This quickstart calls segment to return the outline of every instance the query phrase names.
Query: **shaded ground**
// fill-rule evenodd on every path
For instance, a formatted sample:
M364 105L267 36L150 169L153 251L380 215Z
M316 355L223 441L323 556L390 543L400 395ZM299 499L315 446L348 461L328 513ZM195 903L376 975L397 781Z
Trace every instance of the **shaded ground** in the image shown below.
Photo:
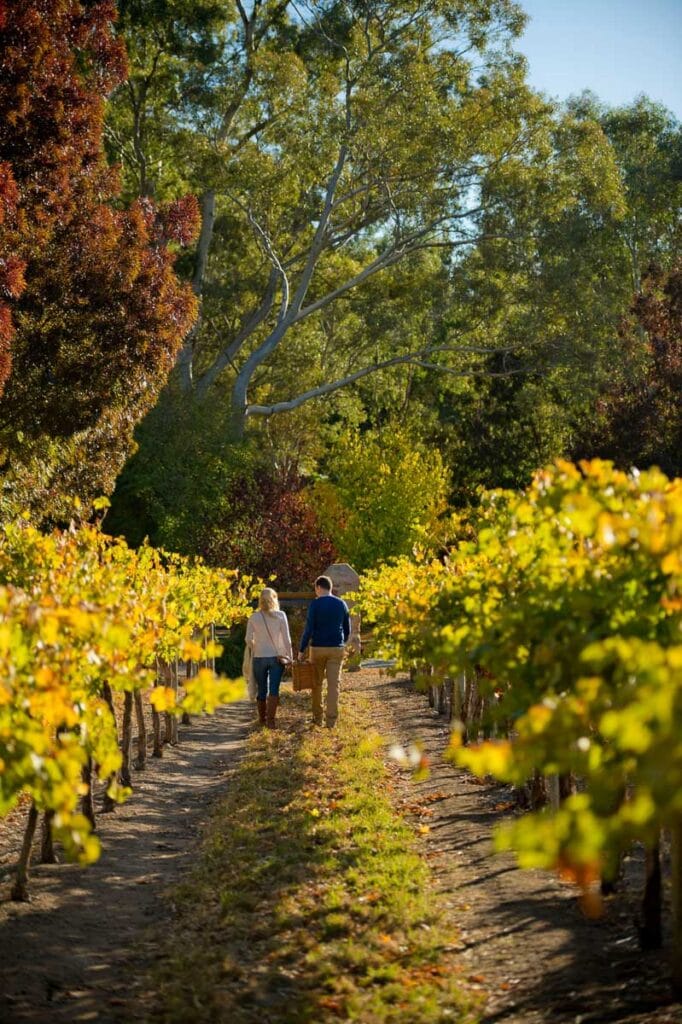
M392 768L405 809L430 828L423 841L438 890L453 913L453 924L461 933L461 956L467 970L464 976L488 993L485 1021L509 1024L608 1024L677 1024L682 1021L682 1005L671 1002L664 954L639 952L635 922L637 894L632 890L608 899L606 916L597 921L587 920L579 910L574 889L546 872L518 870L511 855L491 855L491 830L509 810L509 788L482 782L441 759L450 734L447 724L429 708L425 694L416 694L407 680L382 679L373 684L376 725L381 732L404 743L421 740L432 764L428 780L413 783L406 769Z
M435 887L452 923L454 947L459 951L462 978L487 995L487 1024L682 1024L682 1006L669 1001L665 963L661 954L642 955L637 948L634 893L610 899L606 918L590 923L579 912L573 889L543 872L517 871L510 856L491 856L490 836L510 797L505 787L477 783L468 774L441 761L449 727L429 710L425 696L413 692L406 680L391 680L375 670L346 675L345 686L367 692L377 729L402 741L422 740L432 765L429 779L415 784L395 763L391 767L396 803L423 832L423 851L432 868ZM31 904L9 903L10 875L5 869L0 886L0 1024L61 1024L79 1021L117 1022L125 1018L126 998L157 953L145 938L150 923L167 920L174 912L169 887L186 873L213 800L227 787L251 719L251 707L241 702L181 728L181 743L135 776L136 790L131 802L99 820L104 850L100 863L87 869L64 865L34 867ZM0 869L15 860L21 836L17 819L0 830Z
M135 792L130 801L111 814L98 817L103 850L99 863L85 869L67 864L34 866L31 879L32 899L26 905L8 902L11 878L5 869L0 890L0 1022L4 1024L118 1021L132 981L145 967L144 957L153 958L155 949L137 946L152 918L162 922L174 909L164 891L186 871L211 803L226 784L230 769L239 755L252 710L245 702L219 709L214 716L195 719L192 725L180 727L180 745L166 749L162 760L150 759L146 771L134 775ZM4 832L4 868L16 858L19 829Z

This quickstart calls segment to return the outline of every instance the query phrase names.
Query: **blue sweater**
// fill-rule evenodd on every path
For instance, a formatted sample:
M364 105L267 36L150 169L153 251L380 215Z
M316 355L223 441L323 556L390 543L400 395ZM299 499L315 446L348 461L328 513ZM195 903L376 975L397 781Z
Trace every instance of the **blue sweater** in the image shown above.
M300 644L300 651L303 652L309 641L313 647L343 647L349 638L351 630L349 612L346 603L339 598L330 594L318 597L311 603L308 609L306 624Z

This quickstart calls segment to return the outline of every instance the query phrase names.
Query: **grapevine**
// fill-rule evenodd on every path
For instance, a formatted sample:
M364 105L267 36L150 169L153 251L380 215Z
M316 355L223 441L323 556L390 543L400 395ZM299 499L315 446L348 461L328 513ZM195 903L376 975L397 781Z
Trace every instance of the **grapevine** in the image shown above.
M174 715L214 710L217 705L243 695L242 682L217 678L207 667L187 682L182 702L173 687L156 685L158 665L178 658L206 661L221 649L210 641L209 625L216 621L228 626L247 615L253 587L250 578L143 546L135 552L122 540L108 537L96 526L86 524L45 536L22 520L4 525L0 539L0 814L6 815L26 793L34 811L48 814L52 830L68 856L87 864L99 857L100 845L82 805L92 786L89 770L92 765L112 801L123 801L131 791L119 781L123 758L109 692L136 696L153 686L150 698L155 711Z
M579 778L580 786L557 805L524 815L499 831L498 847L516 849L521 865L554 868L591 891L599 879L614 877L621 854L634 839L652 848L662 827L672 831L675 863L680 865L679 839L682 828L682 508L682 480L670 480L657 470L625 474L602 460L573 465L562 461L540 472L525 493L489 492L469 525L471 537L453 545L448 565L403 560L366 575L361 585L362 614L375 622L385 651L406 667L429 663L439 679L480 668L479 684L490 699L493 738L467 746L458 727L453 730L450 752L455 761L477 773L520 785L534 774ZM679 973L682 969L682 946L679 942L682 907L676 906Z

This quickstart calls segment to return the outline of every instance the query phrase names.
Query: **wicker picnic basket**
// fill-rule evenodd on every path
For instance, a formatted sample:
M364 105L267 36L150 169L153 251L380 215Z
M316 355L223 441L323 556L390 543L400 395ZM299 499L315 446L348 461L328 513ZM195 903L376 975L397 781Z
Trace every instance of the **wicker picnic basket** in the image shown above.
M302 662L294 661L292 667L293 691L300 691L306 689L312 689L317 677L316 667L312 662L306 661Z

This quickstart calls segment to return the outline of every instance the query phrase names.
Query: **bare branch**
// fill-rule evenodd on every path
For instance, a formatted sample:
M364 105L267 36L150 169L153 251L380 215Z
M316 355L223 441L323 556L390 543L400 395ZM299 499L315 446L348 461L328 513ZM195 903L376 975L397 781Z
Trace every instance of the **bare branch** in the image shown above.
M206 190L201 197L201 228L196 251L194 271L191 284L192 290L199 299L202 295L204 279L215 220L215 193L211 190ZM193 364L195 340L202 322L202 308L200 303L197 319L185 339L177 361L181 386L184 392L188 393L193 385Z
M347 49L340 43L327 34L322 25L319 15L303 0L297 4L291 0L291 5L303 24L312 29L311 22L306 20L300 9L304 2L310 18L315 22L315 30L323 38L334 48L342 52L348 57Z
M231 364L245 342L270 313L275 296L278 277L277 270L273 266L263 300L247 319L240 330L225 349L221 351L209 368L202 376L196 386L196 393L198 398L204 398L212 385L224 368Z
M290 400L274 403L268 406L262 405L247 405L245 412L246 416L270 416L281 412L292 411L310 400L328 395L378 371L399 365L413 365L445 372L462 377L479 376L502 377L523 373L537 372L537 366L506 371L462 370L428 362L425 357L440 350L429 348L421 351L398 356L370 365L336 380L308 390ZM483 352L489 354L497 353L497 349L462 348L461 352Z
M460 377L471 377L482 376L488 378L506 377L520 374L537 373L539 369L535 366L518 368L502 371L491 371L486 369L474 370L459 370L439 364L435 364L425 361L415 360L413 364L426 369L430 369Z
M226 193L231 200L245 213L253 229L257 241L272 264L281 280L282 286L282 297L278 321L283 320L288 309L290 289L288 277L283 265L276 253L270 236L257 220L251 208L234 195Z
M248 33L251 25L249 18L240 0L236 0L236 4L246 33Z
M333 203L334 195L346 161L348 153L347 147L344 143L340 149L336 164L328 182L323 209L321 213L317 228L311 244L306 262L292 302L292 311L294 315L299 311L307 293L314 271L325 245L325 237Z
M422 241L423 237L435 229L439 225L434 225L423 229L405 240L394 243L357 274L327 294L299 311L292 322L298 322L328 305L372 276L398 262L409 253L432 247L440 247L453 248L472 244L487 236L479 236L449 241L437 242Z
M242 200L233 195L229 196L247 215L266 253L282 282L282 299L276 324L259 347L252 352L238 374L238 382L240 389L244 390L254 371L277 346L288 329L296 320L296 315L305 297L320 255L324 248L325 235L335 191L347 157L347 148L342 144L335 166L328 183L324 206L293 300L289 306L290 289L288 277L285 268L275 252L268 234L258 223L253 213ZM228 352L237 352L236 339L217 358L203 377L197 389L197 395L204 396L222 368L229 364ZM240 347L245 337L238 342Z

